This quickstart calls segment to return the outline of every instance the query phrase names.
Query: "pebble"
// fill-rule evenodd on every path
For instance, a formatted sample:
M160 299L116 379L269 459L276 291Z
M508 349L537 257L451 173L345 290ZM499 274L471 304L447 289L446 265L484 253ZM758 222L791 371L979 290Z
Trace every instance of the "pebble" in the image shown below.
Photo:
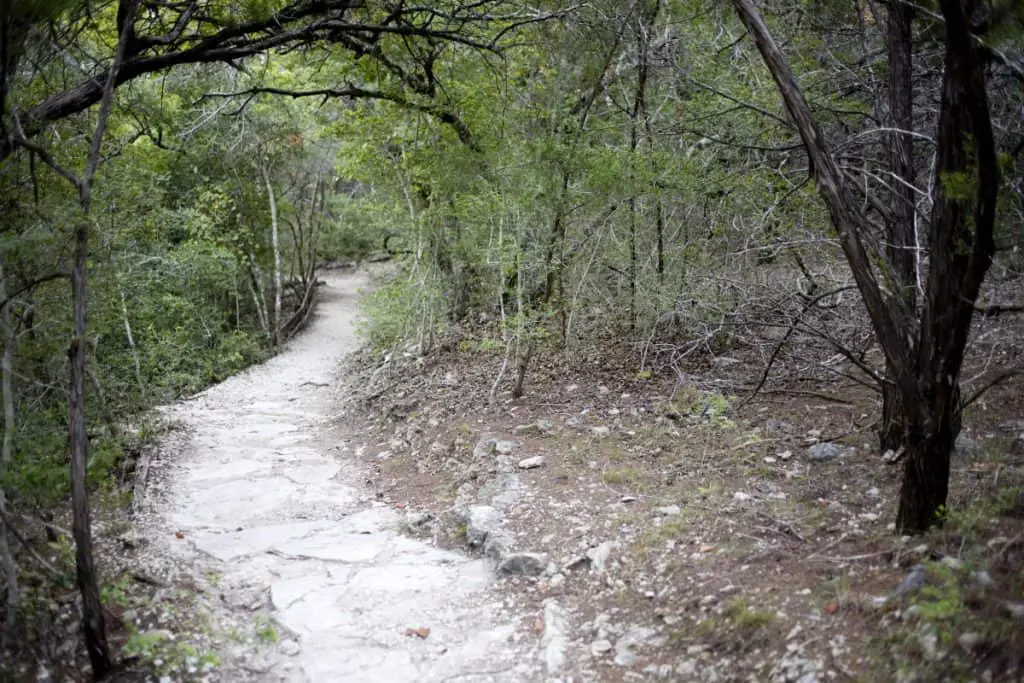
M516 445L515 442L506 440L497 440L494 444L494 450L501 454L509 454L514 450Z
M983 638L980 634L972 632L965 632L958 637L957 642L963 649L969 652L974 650L979 645L983 642Z
M588 550L586 554L591 563L591 569L593 573L600 574L605 573L607 562L613 549L619 545L614 541L605 541L596 547Z
M844 448L834 443L829 442L815 443L807 449L808 459L813 462L825 462L835 460L841 457L847 457L852 456L855 452L854 447L848 447Z
M547 566L547 558L544 554L528 553L516 553L504 557L499 564L497 570L499 574L523 576L538 576L544 573Z
M635 663L637 658L634 653L627 651L623 651L616 654L613 661L617 665L623 667L627 667L631 666Z
M681 514L681 510L680 506L676 505L670 505L666 506L655 508L655 514L663 516L675 516Z
M605 639L597 639L591 645L591 651L594 656L599 656L607 653L611 651L613 646L609 640Z
M605 426L597 426L590 429L592 435L598 438L604 438L610 436L611 431L609 427Z
M299 654L301 650L299 643L291 639L286 639L281 642L279 646L280 651L287 656L295 656Z
M737 491L733 495L733 499L741 502L748 501L752 499L751 495L744 492Z
M963 561L958 558L951 556L942 557L941 564L954 571L961 571L965 566Z
M991 588L995 583L988 571L982 570L971 572L971 584L975 587L981 589Z
M1003 606L1006 612L1012 617L1016 619L1024 619L1024 602L1018 601L1006 601Z
M518 467L525 470L538 468L544 465L546 459L541 455L537 455L519 461Z
M488 536L495 531L500 523L501 515L499 511L491 506L471 506L468 511L466 525L466 534L467 544L471 547L478 547L484 545Z
M918 564L912 567L899 583L893 592L893 596L902 596L917 592L925 585L926 569L924 565Z

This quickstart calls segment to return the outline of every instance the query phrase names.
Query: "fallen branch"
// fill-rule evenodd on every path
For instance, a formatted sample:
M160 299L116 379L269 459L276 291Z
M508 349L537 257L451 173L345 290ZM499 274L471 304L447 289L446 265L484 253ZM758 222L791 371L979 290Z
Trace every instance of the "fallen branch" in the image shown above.
M0 518L2 518L4 525L38 563L53 577L57 579L62 579L65 575L56 569L55 567L39 554L31 544L13 525L5 510L0 507Z

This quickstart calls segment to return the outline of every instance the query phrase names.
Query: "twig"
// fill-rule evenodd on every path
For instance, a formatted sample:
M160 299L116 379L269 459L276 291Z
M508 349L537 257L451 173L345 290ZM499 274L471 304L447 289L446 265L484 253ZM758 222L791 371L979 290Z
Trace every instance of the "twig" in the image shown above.
M736 408L742 408L753 400L760 392L768 378L775 361L782 349L790 338L805 314L821 300L853 288L853 286L845 286L822 294L807 301L800 313L788 328L785 334L776 346L770 357L763 373L757 385L751 394L740 403Z
M37 562L55 578L60 579L64 577L63 573L59 571L51 564L41 556L29 542L13 525L5 510L0 507L0 515L6 528L7 528Z
M976 401L989 390L1014 376L1018 375L1023 372L1019 369L1009 369L998 374L989 381L973 392L968 398L961 401L960 410L962 410Z

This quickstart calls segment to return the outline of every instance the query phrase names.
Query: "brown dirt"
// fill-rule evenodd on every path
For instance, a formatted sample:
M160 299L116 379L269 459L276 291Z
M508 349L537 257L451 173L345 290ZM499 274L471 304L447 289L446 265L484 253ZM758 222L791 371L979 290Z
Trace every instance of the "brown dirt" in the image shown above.
M480 341L499 336L492 326L450 329L440 350L423 358L411 352L349 378L355 398L340 417L349 435L346 448L364 458L379 498L399 508L429 511L442 521L431 530L439 544L462 547L462 523L452 510L458 487L485 488L496 480L493 463L473 458L474 446L485 436L516 441L512 460L545 455L545 466L519 473L524 488L503 519L518 549L548 554L563 578L505 578L500 581L520 608L536 612L535 629L543 630L543 601L553 597L569 614L570 642L565 673L577 680L1019 680L1024 669L1024 620L1008 616L1005 603L1021 599L1024 582L1024 435L1020 434L1024 381L1018 376L994 388L965 412L965 451L954 457L948 524L922 538L898 538L892 531L902 467L883 463L876 447L877 394L829 369L837 366L832 351L796 334L760 395L745 402L776 342L737 334L710 353L692 354L681 364L669 353L651 353L642 371L636 347L600 339L569 359L554 349L536 355L523 399L511 399L507 386L488 399L503 353ZM980 321L965 378L1020 366L1024 345L1023 316ZM633 662L613 663L614 652L592 655L593 641L622 635L629 625L650 628ZM873 599L888 595L917 563L927 564L927 588L878 608ZM854 455L827 462L809 462L807 447L822 440L856 448ZM615 542L606 573L591 572L577 559L606 540ZM550 432L524 435L516 427L551 420ZM987 571L992 584L981 589L969 576L971 571Z

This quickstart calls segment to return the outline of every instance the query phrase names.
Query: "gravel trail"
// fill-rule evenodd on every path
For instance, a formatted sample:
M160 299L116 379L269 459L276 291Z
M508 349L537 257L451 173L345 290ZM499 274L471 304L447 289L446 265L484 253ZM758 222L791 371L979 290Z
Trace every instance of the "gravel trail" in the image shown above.
M152 552L173 553L197 577L216 576L221 605L234 621L266 615L280 626L280 635L254 655L227 657L219 676L226 680L394 683L444 681L534 681L534 659L513 642L513 626L501 618L501 598L488 591L494 577L484 562L440 549L397 532L401 517L361 488L356 466L346 463L334 437L338 399L336 388L343 356L355 347L356 294L365 281L362 275L329 274L312 324L279 355L170 409L170 416L184 425L158 466L160 482L142 493L152 533L179 539L153 544Z

